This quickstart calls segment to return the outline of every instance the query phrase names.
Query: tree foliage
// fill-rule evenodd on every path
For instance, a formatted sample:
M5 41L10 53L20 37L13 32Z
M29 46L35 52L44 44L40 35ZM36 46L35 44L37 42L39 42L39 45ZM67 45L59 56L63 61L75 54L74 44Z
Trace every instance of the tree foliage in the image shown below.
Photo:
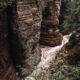
M0 9L2 9L6 8L6 7L11 5L14 1L17 1L15 0L0 0Z
M73 1L64 0L65 4L66 4L67 10L66 9L67 13L67 17L66 15L63 25L63 26L66 30L72 27L76 28L74 29L79 29L80 25L80 0L71 0Z

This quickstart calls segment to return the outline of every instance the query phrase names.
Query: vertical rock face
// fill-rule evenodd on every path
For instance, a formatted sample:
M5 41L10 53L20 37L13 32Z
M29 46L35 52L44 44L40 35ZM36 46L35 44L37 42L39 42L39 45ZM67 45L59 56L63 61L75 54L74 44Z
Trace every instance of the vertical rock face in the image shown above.
M4 11L0 11L0 80L17 80L16 77L14 69L13 64L11 60L9 49L8 38L8 28L7 17L6 10L2 10Z
M11 22L9 23L11 23L10 30L11 31L10 36L11 46L13 46L12 49L13 55L12 55L17 67L25 68L25 70L28 70L26 71L30 73L34 68L36 64L37 65L40 60L40 51L41 53L40 49L38 41L39 43L40 32L41 22L41 18L40 13L37 2L34 1L36 0L18 0L17 5L14 5L13 8L12 6L10 10L8 8L8 14L11 10L10 15L13 15L13 17L10 17Z
M60 10L61 0L59 1L56 0L48 3L47 4L47 5L43 11L43 18L41 30L41 34L40 43L43 44L51 46L56 46L60 44L61 44L62 38L61 32L60 34L58 27L57 29L57 25L59 24L59 19L58 19L60 12Z

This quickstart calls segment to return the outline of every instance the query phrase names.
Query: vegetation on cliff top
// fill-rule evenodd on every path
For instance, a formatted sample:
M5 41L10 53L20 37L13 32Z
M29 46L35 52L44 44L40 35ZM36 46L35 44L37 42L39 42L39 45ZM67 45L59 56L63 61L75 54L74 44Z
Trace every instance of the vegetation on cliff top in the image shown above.
M66 5L67 10L66 8L67 16L65 18L63 25L63 26L66 30L71 28L72 27L76 29L79 29L80 25L80 0L75 0L67 2L67 0L64 0L64 1Z
M0 9L2 9L6 8L6 7L11 5L14 1L17 1L15 0L0 0Z

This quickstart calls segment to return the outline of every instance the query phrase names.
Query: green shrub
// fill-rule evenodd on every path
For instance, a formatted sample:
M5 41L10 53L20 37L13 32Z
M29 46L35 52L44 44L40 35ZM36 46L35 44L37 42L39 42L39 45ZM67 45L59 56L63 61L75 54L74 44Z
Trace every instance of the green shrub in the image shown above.
M2 9L6 8L6 7L11 5L14 1L17 1L15 0L0 0L0 9Z
M67 8L66 10L67 12L67 16L66 16L64 21L63 26L66 30L72 28L70 27L75 27L73 28L78 29L80 26L80 0L74 0L72 1L64 0L65 3ZM66 4L66 2L67 2L67 3Z

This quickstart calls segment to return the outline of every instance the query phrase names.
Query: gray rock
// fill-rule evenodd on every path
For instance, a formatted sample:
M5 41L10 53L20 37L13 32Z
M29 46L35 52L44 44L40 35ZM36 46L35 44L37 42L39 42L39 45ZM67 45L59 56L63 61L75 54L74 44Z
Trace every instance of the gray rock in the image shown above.
M10 40L12 48L11 52L12 51L13 60L16 65L15 65L19 70L21 73L21 75L23 71L24 73L23 69L26 69L27 73L28 71L27 75L32 72L33 70L40 60L40 54L41 56L40 51L41 53L40 49L38 41L39 42L40 33L41 21L41 15L36 3L35 4L35 0L19 0L16 5L14 5L11 7L12 13L9 13L13 16L9 19L11 19L11 24L10 28L11 32L10 36Z

